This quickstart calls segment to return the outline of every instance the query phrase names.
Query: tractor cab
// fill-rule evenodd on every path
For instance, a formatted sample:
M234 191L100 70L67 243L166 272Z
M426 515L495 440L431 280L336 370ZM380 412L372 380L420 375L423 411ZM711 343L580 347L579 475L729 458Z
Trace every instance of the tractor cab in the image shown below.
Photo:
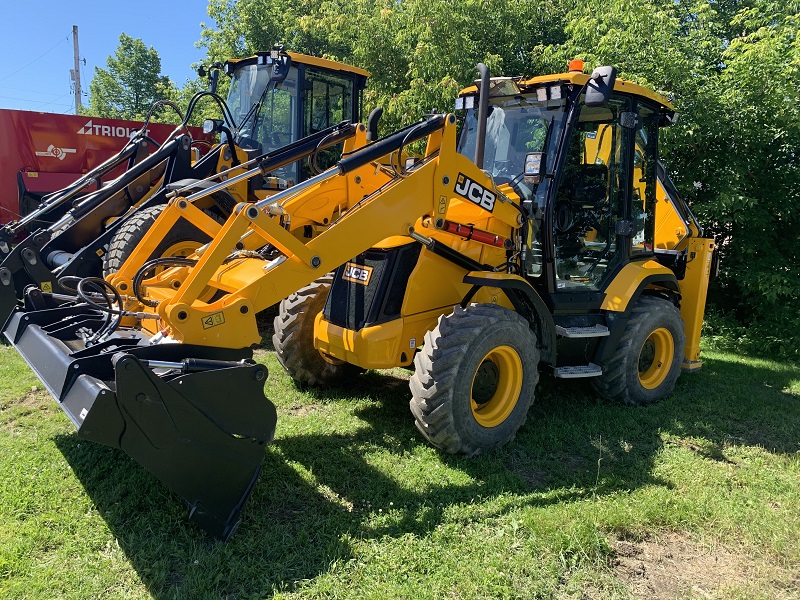
M657 198L664 195L663 184L659 193L657 148L658 126L672 121L674 113L668 102L648 89L611 77L605 98L593 97L590 77L577 70L568 73L529 79L491 78L485 129L485 147L480 165L492 178L499 191L518 198L526 216L524 254L519 258L525 274L553 308L565 305L599 308L604 292L625 263L654 257ZM479 117L479 85L463 91L455 106L465 110L458 151L472 158L482 132Z
M361 114L363 92L369 73L357 67L297 53L284 51L280 45L245 59L230 60L225 63L224 70L231 78L227 102L234 122L232 135L237 146L256 156L281 148L292 142L345 121L359 122ZM291 185L311 175L308 165L299 161L281 169L277 175ZM341 148L330 148L318 157L315 169L326 169L341 155L336 152Z

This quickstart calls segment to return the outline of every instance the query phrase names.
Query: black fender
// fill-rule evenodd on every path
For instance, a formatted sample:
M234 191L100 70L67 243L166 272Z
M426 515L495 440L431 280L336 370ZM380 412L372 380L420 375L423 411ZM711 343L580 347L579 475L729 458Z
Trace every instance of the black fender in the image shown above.
M552 365L556 364L556 333L554 320L546 304L539 294L527 280L520 276L511 274L488 271L473 271L464 276L463 282L473 286L460 304L465 307L478 290L482 287L496 287L502 289L517 312L521 314L528 322L537 335L541 349L541 361Z

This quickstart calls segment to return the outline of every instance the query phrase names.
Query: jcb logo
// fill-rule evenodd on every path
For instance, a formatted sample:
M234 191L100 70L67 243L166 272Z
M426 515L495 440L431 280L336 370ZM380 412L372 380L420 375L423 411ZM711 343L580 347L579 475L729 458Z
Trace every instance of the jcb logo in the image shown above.
M492 213L496 200L496 195L492 192L463 174L459 173L454 190L459 195Z
M373 267L359 265L352 263L346 263L342 277L344 280L349 281L363 285L368 285L373 271Z

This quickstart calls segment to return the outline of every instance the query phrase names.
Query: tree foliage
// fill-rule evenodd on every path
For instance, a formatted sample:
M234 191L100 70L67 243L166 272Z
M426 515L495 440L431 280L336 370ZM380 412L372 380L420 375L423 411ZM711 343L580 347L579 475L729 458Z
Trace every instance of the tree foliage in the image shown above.
M721 249L722 274L710 291L710 302L722 311L737 317L764 349L781 349L796 356L800 351L800 270L798 266L798 222L800 215L800 51L800 2L793 0L609 0L514 2L502 0L463 0L457 4L425 0L299 0L293 4L271 0L210 0L209 13L218 27L204 29L203 40L212 61L247 55L283 40L288 49L356 64L373 73L365 99L367 107L383 105L385 131L414 120L432 109L449 110L456 92L476 78L475 63L486 62L494 75L531 75L562 70L568 58L584 58L589 65L614 64L622 76L652 88L672 98L682 120L663 134L661 151L679 188Z
M217 25L216 29L208 28L202 33L211 58L217 60L247 55L270 47L280 40L291 50L355 64L371 72L372 77L365 99L367 106L384 106L383 127L392 128L417 119L433 109L449 110L460 87L477 77L475 67L478 62L485 62L495 74L533 73L537 62L529 50L538 45L558 43L563 37L562 15L566 0L511 3L504 0L464 0L458 3L431 2L427 0L305 0L289 4L275 0L211 0L209 10Z
M88 114L92 116L136 120L144 119L155 101L174 98L178 92L168 76L161 75L161 61L157 52L153 47L147 48L141 39L131 37L122 32L119 39L119 45L113 56L109 56L106 62L106 70L95 66L95 72L89 87L90 99ZM175 120L175 115L168 115L171 120Z
M720 311L736 316L761 349L780 350L795 356L800 355L800 312L796 307L800 297L800 274L797 243L800 212L800 86L799 3L768 0L588 0L565 15L567 38L563 46L547 49L559 58L580 54L592 64L616 64L622 75L671 96L682 117L680 123L664 133L662 151L677 183L703 224L719 244L722 261L721 278L711 287L709 301Z

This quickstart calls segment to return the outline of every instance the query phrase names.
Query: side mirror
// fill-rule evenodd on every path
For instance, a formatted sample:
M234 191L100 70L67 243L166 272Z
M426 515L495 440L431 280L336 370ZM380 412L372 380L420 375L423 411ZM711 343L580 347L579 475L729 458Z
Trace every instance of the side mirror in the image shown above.
M219 76L219 72L223 67L221 63L215 62L209 66L201 65L198 67L197 72L199 77L208 77L209 81L209 91L215 94L218 87Z
M203 123L203 133L207 134L218 133L222 131L224 124L224 120L210 119L206 119Z
M277 58L274 62L270 79L276 82L283 82L287 77L291 63L291 59L288 55L284 54Z
M524 169L523 171L525 182L531 184L538 184L541 180L542 161L543 153L541 152L532 152L525 155Z
M594 69L586 86L585 99L585 105L588 107L601 107L606 105L610 97L613 90L616 78L616 68L609 66L602 66Z
M216 93L218 87L219 75L219 69L215 69L209 73L209 92Z

